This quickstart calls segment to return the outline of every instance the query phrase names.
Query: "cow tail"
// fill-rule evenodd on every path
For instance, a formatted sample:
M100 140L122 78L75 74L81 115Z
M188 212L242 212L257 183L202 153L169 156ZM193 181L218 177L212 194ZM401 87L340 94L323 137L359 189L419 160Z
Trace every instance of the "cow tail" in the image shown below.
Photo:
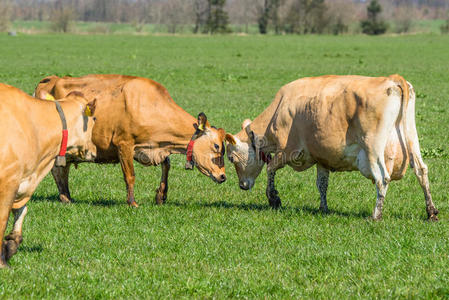
M401 114L400 118L403 124L404 134L404 138L407 150L409 157L409 161L412 168L414 167L414 162L412 146L410 143L410 140L408 136L407 119L407 110L410 98L410 93L409 86L406 80L402 76L395 74L389 77L398 85L402 92L401 103Z
M55 96L55 91L56 83L60 77L52 75L54 76L49 76L41 80L36 87L34 92L33 93L33 97L36 97L38 90L39 92L42 88L43 89L53 96Z

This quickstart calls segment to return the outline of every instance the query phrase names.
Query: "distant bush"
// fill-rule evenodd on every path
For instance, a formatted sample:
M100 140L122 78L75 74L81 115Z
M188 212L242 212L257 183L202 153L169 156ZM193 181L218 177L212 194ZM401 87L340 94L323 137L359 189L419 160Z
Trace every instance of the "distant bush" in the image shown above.
M209 11L208 18L206 22L204 31L208 33L230 33L231 29L228 27L229 23L229 18L227 13L224 7L226 3L226 0L209 0Z
M75 21L75 13L73 9L66 7L62 7L59 9L55 9L51 15L52 27L53 30L59 32L63 32L65 33L71 31L73 24L74 19Z
M449 32L449 16L446 21L443 25L440 26L440 30L442 34L448 34Z
M367 8L367 12L368 16L367 19L361 21L361 24L362 32L369 35L375 35L384 34L389 26L383 21L379 20L378 15L381 13L382 9L381 5L379 4L377 0L372 0L368 6Z
M341 18L338 18L335 23L331 24L330 25L330 31L333 33L331 34L337 35L348 32L348 25L345 24Z
M402 9L398 9L394 17L394 25L395 23L394 31L397 33L404 33L409 32L412 26L413 14L414 13L410 10L412 9L404 8L400 8Z
M96 34L106 34L110 33L110 31L109 27L105 24L99 23L94 26L89 28L88 31L89 33Z

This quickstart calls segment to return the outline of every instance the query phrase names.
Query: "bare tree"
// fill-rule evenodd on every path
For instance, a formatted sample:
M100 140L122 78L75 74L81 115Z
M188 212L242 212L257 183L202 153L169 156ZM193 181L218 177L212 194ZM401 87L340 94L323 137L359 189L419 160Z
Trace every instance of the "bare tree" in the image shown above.
M227 11L229 12L230 22L231 24L244 25L244 32L249 33L249 24L256 24L257 20L258 4L259 0L246 0L244 1L234 0L227 2Z
M327 10L328 8L323 0L294 0L290 2L290 6L288 12L285 22L285 28L288 33L308 34L310 33L315 34L315 33L319 34L324 32L329 23L329 20L327 16Z
M356 17L357 13L356 14L356 9L353 2L342 0L335 0L333 1L328 1L327 17L329 21L328 27L328 31L333 34L341 34L347 32L349 29L349 24L353 23L357 21Z
M398 7L395 10L393 17L395 28L394 28L396 33L404 33L408 32L411 28L415 13L414 8L408 5L402 5Z
M51 17L53 24L52 26L53 30L66 33L70 31L71 29L72 24L75 19L75 11L71 6L64 4L62 0L58 0L55 4Z
M0 32L6 31L9 29L11 16L12 11L11 2L12 1L7 0L3 0L5 1L0 2Z
M203 31L204 26L205 26L209 17L210 11L210 4L208 0L193 0L193 9L195 17L194 23L194 27L193 32L196 33Z
M161 12L163 16L162 23L166 25L169 32L171 33L175 33L187 23L187 16L186 11L187 9L185 0L168 0L163 4Z

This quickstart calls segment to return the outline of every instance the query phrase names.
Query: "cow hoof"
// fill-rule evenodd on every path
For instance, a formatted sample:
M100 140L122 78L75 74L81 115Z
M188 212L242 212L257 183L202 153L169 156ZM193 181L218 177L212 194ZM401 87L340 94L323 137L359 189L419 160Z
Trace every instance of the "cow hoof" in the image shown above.
M18 244L16 245L20 245L22 243L23 239L22 235L19 235L15 233L11 233L5 237L6 242L7 241L11 241L9 240L16 241L14 242Z
M155 199L157 205L161 205L165 204L166 200L167 196L166 198L166 195L164 195L156 194Z
M9 241L5 241L5 250L6 250L4 254L6 262L7 261L13 256L13 255L17 253L18 245L14 240L7 240Z
M382 219L382 215L381 214L379 215L370 217L371 220L374 221L381 221Z
M281 201L279 197L277 196L273 196L275 197L270 197L269 200L269 204L271 207L271 208L275 209L279 209L281 206Z
M428 210L427 209L428 219L430 221L438 221L438 219L437 215L439 212L436 208L432 208Z
M59 197L61 203L63 203L68 204L73 202L73 200L71 198L61 194Z
M15 241L11 240L5 241L7 240L3 241L3 255L5 259L5 263L15 254L17 253L17 249L19 246ZM2 263L0 258L0 260L0 266Z
M130 202L127 204L131 207L135 207L136 208L140 206L134 201L131 202Z
M439 220L436 214L433 214L429 216L428 219L430 221L435 222L439 221Z
M0 258L0 269L10 268L10 267L5 260L1 257Z
M327 206L325 207L321 207L321 205L319 209L322 214L329 214L330 212Z

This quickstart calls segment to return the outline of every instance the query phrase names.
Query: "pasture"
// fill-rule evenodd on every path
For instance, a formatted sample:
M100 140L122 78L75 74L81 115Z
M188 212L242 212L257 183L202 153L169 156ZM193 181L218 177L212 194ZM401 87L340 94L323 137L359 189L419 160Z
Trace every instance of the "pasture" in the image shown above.
M0 298L145 298L149 297L226 298L380 298L399 297L422 298L447 298L449 294L449 144L449 36L431 35L369 37L361 36L181 36L20 35L15 38L0 34L0 82L8 83L31 93L40 79L50 74L79 76L91 73L116 73L149 77L163 84L177 103L194 116L204 110L212 124L235 134L245 118L254 118L269 104L281 86L300 77L328 74L355 74L378 76L399 73L413 84L417 93L416 122L425 161L429 167L431 189L435 204L440 211L438 223L427 223L423 193L411 169L404 178L390 185L385 202L382 222L368 220L374 207L376 196L374 184L357 173L331 173L328 192L329 215L319 213L319 194L315 186L315 166L302 174L286 168L279 171L275 180L284 206L278 211L270 210L265 194L266 174L263 170L252 191L240 191L234 167L226 160L228 182L218 185L198 172L184 170L185 156L172 155L167 205L155 206L154 191L158 186L161 172L159 167L144 168L136 164L135 196L140 208L131 210L126 204L126 191L119 165L82 164L71 170L70 187L75 203L67 205L58 202L56 186L49 174L41 184L28 204L29 212L24 224L24 242L9 263L13 268L0 271Z

